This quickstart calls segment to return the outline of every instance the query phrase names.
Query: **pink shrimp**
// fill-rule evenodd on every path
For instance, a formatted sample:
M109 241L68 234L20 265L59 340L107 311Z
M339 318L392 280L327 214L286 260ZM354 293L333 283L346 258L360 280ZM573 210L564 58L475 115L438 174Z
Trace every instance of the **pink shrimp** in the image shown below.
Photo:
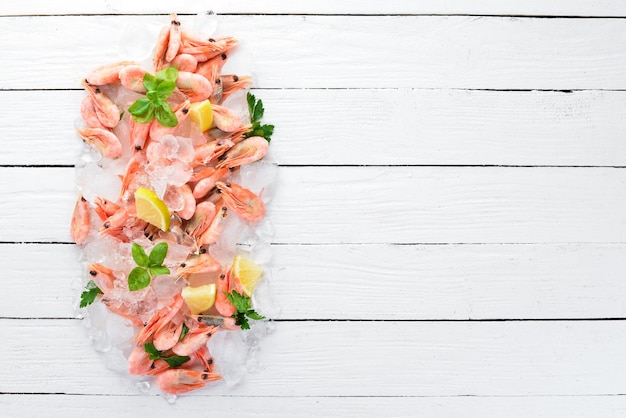
M113 215L116 211L120 209L120 206L113 202L105 198L96 197L94 201L94 209L99 218L104 222L108 217Z
M215 104L212 105L213 117L213 123L216 127L225 132L232 132L236 130L241 127L241 122L240 118L234 111L222 106Z
M176 275L185 278L192 274L216 272L221 271L222 267L218 261L217 261L207 253L202 253L200 254L194 254L189 256L176 271Z
M127 66L132 65L137 63L133 61L121 61L115 63L103 65L93 70L85 79L89 84L98 86L116 83L120 81L119 75L121 70Z
M219 139L214 140L198 146L195 148L195 152L194 159L193 163L196 167L206 165L214 161L235 144L232 141Z
M256 222L262 219L265 214L265 206L260 196L253 193L249 190L233 183L229 185L220 181L216 183L216 186L222 194L225 205L241 218L246 221L251 222Z
M225 158L220 161L217 165L217 169L224 167L231 168L257 161L264 157L269 149L268 142L264 137L254 136L246 139L240 142L233 147L225 154Z
M216 81L219 73L222 69L228 60L228 55L224 53L219 54L212 58L201 62L198 56L194 55L198 61L198 65L195 72L206 77L206 79L212 82Z
M134 205L123 207L120 210L116 211L113 215L106 219L99 231L100 234L109 236L121 242L129 242L129 237L125 234L124 229L134 227L144 229L146 222L137 218L135 212Z
M125 169L125 173L122 177L122 186L120 192L120 199L126 198L127 192L134 192L134 190L131 190L131 186L134 182L143 164L145 164L145 154L141 153L136 153L131 158L127 164Z
M205 201L196 205L196 211L187 224L185 229L186 233L196 239L198 239L209 227L217 211L215 205L211 202Z
M104 157L115 159L120 157L122 153L122 146L120 140L114 133L107 129L97 128L87 128L83 129L78 129L76 132L85 142L96 147Z
M107 129L100 121L97 116L94 106L93 99L88 95L82 100L80 110L81 116L85 123L88 128L96 128Z
M181 46L180 20L178 22L176 13L170 13L171 22L168 42L168 46L165 55L165 62L171 62L176 56Z
M220 75L220 82L222 90L222 96L219 101L222 101L226 99L235 92L252 84L252 78L249 76L240 76L233 74L227 75Z
M214 244L217 240L224 228L224 221L228 213L227 206L222 206L220 210L216 214L212 220L210 225L205 232L200 235L197 240L197 244L201 246Z
M186 369L179 368L175 369L169 369L158 375L156 382L158 387L164 392L170 394L183 394L205 386L207 382L220 380L221 376L215 373Z
M187 333L171 350L176 354L182 356L189 356L196 352L200 349L205 346L209 339L215 332L216 328L207 326L205 324L194 321L196 325L193 327L189 327L189 331Z
M80 245L84 243L88 236L90 231L90 218L89 205L85 198L81 195L77 200L72 216L70 232L73 240L76 244Z
M132 116L129 119L130 140L131 146L135 151L139 151L143 149L149 136L150 129L151 123L142 123L136 122Z
M174 322L174 321L167 323L154 333L154 337L153 342L156 349L160 351L165 351L170 349L175 346L179 339L183 329L182 314L176 316L178 316L179 321Z
M169 44L170 26L164 26L161 30L158 36L154 54L153 59L153 63L154 71L157 72L161 70L166 64L165 56L167 52Z
M170 65L177 67L180 72L194 72L196 69L198 64L197 60L193 55L189 54L178 54L170 63Z
M146 89L143 83L144 75L149 72L139 65L128 65L120 70L119 74L119 78L122 86L129 90L139 93L146 93Z
M220 314L221 315L226 318L232 317L237 311L235 307L227 298L226 294L232 292L233 288L230 273L220 275L220 276L217 282L217 287L215 303L215 307Z
M193 195L197 200L205 196L216 186L217 182L226 178L229 173L229 169L224 167L213 171L215 172L211 175L198 181L193 190Z
M212 91L211 83L204 76L190 72L179 71L176 86L189 98L191 102L196 102L208 99L211 95Z
M175 318L181 314L184 301L179 293L174 298L170 305L164 307L153 316L144 327L133 339L139 344L143 344L151 341L154 335L160 330L169 324L173 322ZM179 323L183 320L179 321Z
M83 80L82 84L86 91L93 101L95 113L100 121L105 127L112 128L116 126L119 122L121 113L120 110L110 98L105 94L101 90L98 86L94 86L88 83L87 80Z
M101 264L96 263L88 264L88 267L91 278L99 289L105 294L106 294L113 290L114 287L115 277L112 270L106 267Z
M137 345L133 350L130 355L128 359L128 370L130 374L135 375L145 375L149 373L153 364L153 360L150 360L148 354L145 350L144 345Z
M186 118L188 114L190 106L190 100L186 100L186 101L177 106L175 113L178 120L178 124L173 127L168 127L164 126L155 118L150 125L149 138L154 141L158 141L162 136L169 134L174 134L178 128Z
M234 38L230 37L224 37L216 39L210 38L204 40L197 38L192 38L189 34L189 32L185 32L183 36L183 40L181 49L181 53L191 54L197 57L199 61L206 61L216 56L226 52L238 45L238 41Z

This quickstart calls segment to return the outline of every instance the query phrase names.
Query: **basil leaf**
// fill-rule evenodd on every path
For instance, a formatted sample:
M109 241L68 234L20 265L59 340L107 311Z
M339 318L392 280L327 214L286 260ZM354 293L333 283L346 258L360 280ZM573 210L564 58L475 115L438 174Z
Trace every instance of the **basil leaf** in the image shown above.
M148 112L147 112L143 115L138 116L134 115L133 114L133 118L136 122L141 123L148 123L154 120L155 116L155 110L151 103Z
M167 362L170 367L175 368L180 366L190 360L190 356L182 356L174 355L167 358L162 358L163 360Z
M156 266L154 267L150 267L150 274L153 276L168 274L170 274L170 271L168 267L164 266Z
M148 91L153 90L156 88L157 84L158 81L156 77L148 73L146 73L143 78L143 82L144 86Z
M153 105L157 104L154 102L160 99L158 92L155 90L150 90L146 92L146 98L150 101L152 105Z
M150 267L157 267L162 265L166 256L168 249L168 244L165 242L161 242L153 247L149 256L149 263Z
M148 259L149 261L148 255L147 255L142 247L136 243L133 243L132 246L131 250L132 256L134 260L138 266L148 267Z
M129 273L128 280L129 290L134 291L142 289L148 286L151 280L150 276L146 270L142 267L136 267Z
M159 83L154 91L159 99L165 100L166 99L170 96L176 87L175 83L167 81L163 81Z
M168 81L174 83L175 83L178 77L178 71L177 67L173 66L170 66L158 72L155 77L157 81ZM153 90L155 89L154 87Z
M128 108L129 113L130 113L135 116L141 116L145 114L149 109L152 105L151 100L147 98L141 98L137 100Z
M174 127L178 125L178 120L175 114L170 107L168 103L164 103L159 107L155 109L155 115L160 124L167 127Z

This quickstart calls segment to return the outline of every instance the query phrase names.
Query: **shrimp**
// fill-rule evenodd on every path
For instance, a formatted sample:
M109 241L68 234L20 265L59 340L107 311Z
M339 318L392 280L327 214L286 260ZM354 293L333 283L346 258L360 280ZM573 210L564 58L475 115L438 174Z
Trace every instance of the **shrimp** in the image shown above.
M197 200L205 196L216 186L217 182L224 179L228 176L229 172L229 168L219 168L221 169L214 170L213 174L209 176L198 181L193 190L193 195Z
M200 59L203 58L196 55L193 56L198 60L198 64L195 73L202 75L209 80L213 82L217 79L217 75L221 70L225 64L228 59L228 55L225 53L221 53L210 59L201 62Z
M147 342L150 342L154 335L169 324L173 322L176 317L182 314L182 309L184 302L179 293L174 298L171 304L164 307L153 316L139 333L135 336L134 340L139 344L143 344ZM178 321L178 323L182 322L182 319Z
M154 54L153 59L153 63L154 71L156 72L160 71L164 67L166 63L165 56L167 52L169 46L170 26L164 26L161 30L158 36Z
M202 273L207 273L221 271L222 267L219 262L207 253L202 253L200 254L194 254L189 256L176 271L176 275L186 278L191 274Z
M240 76L234 74L222 75L219 77L222 90L222 96L220 102L226 99L233 93L252 84L252 78L249 76Z
M89 84L98 86L116 83L120 81L120 71L127 66L132 65L137 63L133 61L121 61L115 63L103 65L93 70L84 80Z
M119 158L122 153L122 146L120 140L114 133L107 129L97 128L87 128L83 129L78 129L76 132L85 142L96 147L104 157L115 159Z
M240 117L233 111L225 107L215 104L212 105L213 117L213 123L216 127L225 132L232 132L240 128L241 124Z
M144 229L146 222L137 218L134 209L134 205L124 207L114 213L113 215L106 219L99 231L100 234L110 236L115 239L122 242L128 242L129 240L128 236L124 233L124 229L134 227Z
M72 216L70 232L72 238L76 244L80 245L84 243L88 236L90 231L90 218L89 205L85 198L81 195L77 200Z
M221 274L217 283L217 287L215 303L215 307L220 314L221 315L226 318L232 317L237 311L235 307L227 298L226 294L232 292L233 288L230 274L228 273L226 274Z
M119 74L119 78L122 86L129 90L139 93L146 93L146 89L143 83L144 75L149 72L139 65L128 65L120 70Z
M87 80L83 80L82 84L88 94L93 100L95 112L102 125L109 128L113 128L119 124L121 112L117 105L105 94L101 90L98 86L94 86L88 83Z
M114 287L115 277L112 270L106 267L101 264L96 263L88 264L89 273L91 278L99 289L105 294L106 294L113 290Z
M261 198L260 194L257 196L249 190L233 183L229 185L219 181L215 185L221 193L225 204L228 208L232 210L242 219L249 222L256 222L262 219L265 214L265 206Z
M246 139L240 142L233 147L225 154L225 158L220 161L217 165L217 169L224 167L231 168L257 161L264 157L269 149L268 142L264 137L254 136Z
M120 209L120 206L113 202L105 198L96 197L94 203L94 209L99 218L104 221L110 216Z
M193 354L205 346L209 339L215 332L216 327L210 327L202 323L195 321L193 329L191 326L187 333L171 350L176 354L182 356L188 356Z
M235 144L232 141L228 140L217 139L198 146L195 149L194 159L193 164L196 166L200 166L208 164L214 161Z
M207 382L220 380L221 376L215 373L186 369L179 368L175 369L169 369L158 375L156 382L158 387L164 392L170 394L183 394L204 387Z
M195 213L187 223L185 230L187 234L196 239L198 239L209 227L217 211L215 205L211 202L205 201L196 205Z
M132 148L136 151L141 151L144 147L149 135L151 123L142 123L136 122L132 116L129 119L130 143Z
M185 31L183 38L182 46L180 50L183 53L190 54L196 56L199 62L203 62L228 51L238 45L238 41L234 38L230 37L224 37L216 39L212 38L205 40L190 37L189 33Z
M81 103L80 114L85 123L88 128L96 128L107 129L100 121L97 116L94 106L93 99L88 94Z
M154 333L153 343L156 349L160 351L165 351L170 349L176 345L179 340L183 328L183 324L182 320L179 321L167 323ZM179 319L182 319L182 314L181 316Z
M190 72L179 71L176 83L177 88L189 98L191 102L196 102L208 99L212 93L212 85L204 76Z
M176 116L178 120L178 124L173 127L168 127L164 126L156 119L153 120L150 125L149 138L154 141L158 141L162 136L169 134L173 134L187 117L190 107L190 100L186 100L186 101L180 104L175 112Z
M138 173L140 172L140 169L145 162L145 154L141 153L136 153L129 161L125 169L125 173L122 178L122 184L120 192L120 199L123 199L127 193L127 192L131 190L131 186L136 178Z
M171 65L177 67L180 72L193 72L196 70L198 63L197 59L193 55L189 54L178 54L170 63Z
M197 240L197 244L201 246L214 244L217 240L220 234L224 228L224 221L226 218L228 211L226 206L222 206L219 212L213 218L210 225L205 232L200 235Z
M177 13L170 13L171 22L168 43L167 49L165 55L165 62L171 62L176 56L181 46L180 21L177 20Z

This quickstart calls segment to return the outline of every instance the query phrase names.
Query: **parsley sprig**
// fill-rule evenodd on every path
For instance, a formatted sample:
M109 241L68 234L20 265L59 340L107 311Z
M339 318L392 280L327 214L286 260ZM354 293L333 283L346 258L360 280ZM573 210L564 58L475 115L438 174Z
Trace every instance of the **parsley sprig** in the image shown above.
M262 100L256 100L255 96L249 92L247 94L247 100L249 112L252 124L251 128L245 135L246 138L254 136L259 136L265 138L269 143L274 130L274 125L261 125L260 121L264 114L264 109Z
M131 250L132 256L138 267L133 268L128 277L129 290L133 291L143 289L149 285L152 277L165 274L170 274L169 268L163 265L168 249L168 245L165 241L153 246L153 248L148 256L144 249L136 243L133 243Z
M235 324L240 326L243 329L250 329L248 318L255 320L260 320L266 318L259 314L251 308L251 302L250 298L237 292L234 290L230 293L226 293L226 296L236 309L238 311L232 316L236 320Z
M161 125L168 127L174 127L178 125L178 120L170 105L165 101L172 93L176 87L176 81L178 77L178 69L175 67L169 67L158 72L154 76L148 73L143 76L143 83L146 89L146 97L139 98L127 109L137 123L146 123L150 122L156 118Z
M180 366L190 360L190 356L180 356L178 355L164 356L162 351L157 350L154 343L150 342L144 344L144 349L149 356L149 360L155 360L160 359L166 361L170 367L175 368Z
M93 303L98 295L103 293L97 286L93 280L90 280L87 284L84 291L81 294L80 308L83 308Z

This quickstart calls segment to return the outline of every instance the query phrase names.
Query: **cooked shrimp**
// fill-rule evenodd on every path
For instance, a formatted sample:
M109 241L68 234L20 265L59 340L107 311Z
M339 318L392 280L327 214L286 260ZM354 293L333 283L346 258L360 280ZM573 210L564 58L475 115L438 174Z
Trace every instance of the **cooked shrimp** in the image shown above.
M254 136L246 139L237 144L228 151L223 159L217 164L217 168L225 167L230 168L236 167L242 165L251 163L261 159L265 156L269 148L267 140L264 137Z
M100 197L96 197L94 201L94 209L99 218L104 222L108 217L113 215L116 211L120 209L120 206L113 202L105 198Z
M232 132L240 128L241 124L240 117L233 111L225 107L215 104L212 105L213 117L213 122L216 127L225 132Z
M182 356L189 356L196 352L206 345L209 339L216 331L216 327L211 327L193 320L194 324L193 328L189 326L189 330L187 333L171 350L176 354Z
M153 58L153 63L154 71L157 72L164 68L166 61L165 56L167 52L169 44L170 26L164 26L161 30L158 36L157 41Z
M196 166L203 166L208 164L216 160L235 144L231 141L222 139L217 139L198 146L195 149L194 162L192 163Z
M88 94L81 103L80 114L85 123L88 128L97 128L106 129L106 127L102 124L97 116L94 105L93 99Z
M169 369L158 375L156 382L158 387L164 392L170 394L181 394L189 392L193 390L201 388L205 386L207 382L212 381L220 380L221 376L215 373L186 369L176 368L178 369Z
M129 90L139 93L146 93L146 89L143 83L144 75L149 72L139 65L128 65L120 70L119 74L119 78L122 86Z
M181 45L180 21L177 20L177 13L170 13L171 22L168 42L168 46L165 55L165 62L171 62L177 55Z
M149 136L150 129L151 123L142 123L136 122L132 116L129 119L130 143L131 147L136 151L139 151L143 149Z
M197 240L197 244L201 246L214 244L217 240L219 236L224 228L224 221L227 217L228 211L226 206L222 206L220 210L216 214L212 220L210 225L205 232L201 234Z
M178 54L170 63L169 65L177 67L180 72L194 72L196 69L198 64L197 60L193 55L189 54Z
M193 195L197 200L205 196L216 186L217 182L224 179L228 176L229 172L228 168L223 167L214 171L213 174L202 179L194 186Z
M196 102L208 99L211 95L212 91L212 87L210 82L204 76L190 72L179 71L176 86L189 98L191 102Z
M256 222L262 219L265 214L265 206L260 196L258 196L247 189L233 183L229 184L226 184L220 181L216 183L216 186L222 194L225 205L241 218L249 222Z
M218 261L217 261L207 253L202 253L200 254L194 254L189 256L176 271L176 275L186 278L192 274L218 272L223 268Z
M86 91L93 101L95 113L100 121L105 127L112 128L116 126L119 122L121 113L117 105L105 94L101 90L98 86L94 86L88 83L87 80L83 80L82 84Z
M119 75L121 70L127 66L132 65L137 63L133 61L121 61L115 63L103 65L93 70L85 79L89 84L99 86L103 85L116 83L120 81Z
M178 106L177 105L175 113L178 120L178 124L173 127L168 127L164 126L156 119L153 120L150 125L149 138L154 141L158 141L162 136L169 134L174 134L178 128L186 118L188 114L190 106L190 100L187 100Z
M222 96L220 100L222 101L228 98L231 94L252 84L252 78L249 76L240 76L233 74L223 75L219 77L222 90Z
M217 212L215 205L211 202L205 201L196 205L195 212L187 224L185 229L186 233L196 239L198 239L209 227Z
M122 153L122 146L120 140L114 133L109 130L100 128L87 128L83 129L78 129L76 132L85 142L96 147L104 157L115 159L120 157Z
M183 209L177 211L178 214L182 219L187 220L191 219L194 214L196 210L196 201L191 188L187 183L177 188L179 192L182 196L184 201Z
M74 242L79 245L83 244L89 235L90 229L90 218L89 205L85 198L81 195L77 200L73 213L70 230L71 236Z
M115 277L113 273L112 269L109 268L97 263L93 263L88 265L88 267L91 278L99 289L105 294L109 293L114 287Z

